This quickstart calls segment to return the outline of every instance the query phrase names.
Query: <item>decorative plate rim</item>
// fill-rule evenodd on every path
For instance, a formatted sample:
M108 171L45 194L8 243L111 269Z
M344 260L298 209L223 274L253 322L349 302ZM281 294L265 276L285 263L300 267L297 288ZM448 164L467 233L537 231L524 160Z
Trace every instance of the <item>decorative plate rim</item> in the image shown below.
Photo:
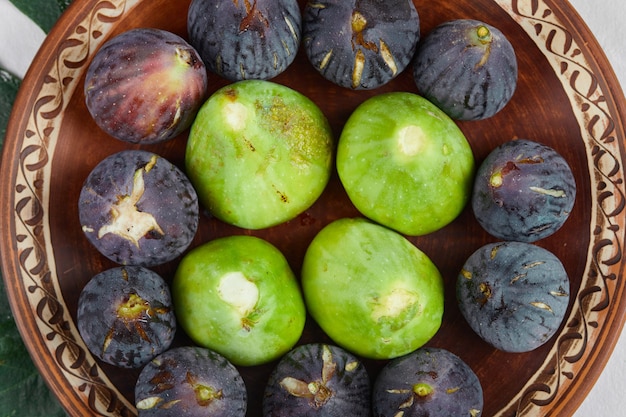
M70 7L80 18L62 17L51 34L62 34L63 42L53 50L46 41L34 61L47 64L41 69L30 68L24 80L41 83L33 95L19 94L16 103L28 110L28 118L9 124L1 168L2 174L10 174L11 186L1 190L2 205L0 219L7 221L11 233L4 233L0 242L7 291L21 334L40 335L28 347L38 367L69 412L82 416L86 411L100 415L136 415L135 407L112 384L84 345L66 308L58 282L52 247L48 220L49 192L52 161L64 109L77 86L82 71L99 45L121 17L143 0L100 0L73 3ZM623 291L624 210L626 206L622 164L624 153L624 98L610 91L606 78L618 85L605 57L594 56L581 43L596 42L585 25L576 33L569 32L563 7L575 15L568 3L561 7L549 0L536 0L531 2L494 0L524 30L546 57L564 88L580 126L592 181L590 239L584 275L573 308L546 359L525 386L497 416L572 414L584 397L575 394L582 389L581 378L591 378L595 382L616 342L626 316L623 309L618 308ZM40 355L51 356L58 369L49 369ZM72 394L84 408L79 410L68 398L68 385ZM19 303L30 306L30 315L23 315L18 308ZM604 80L596 75L604 67ZM17 259L9 258L8 254L18 254Z

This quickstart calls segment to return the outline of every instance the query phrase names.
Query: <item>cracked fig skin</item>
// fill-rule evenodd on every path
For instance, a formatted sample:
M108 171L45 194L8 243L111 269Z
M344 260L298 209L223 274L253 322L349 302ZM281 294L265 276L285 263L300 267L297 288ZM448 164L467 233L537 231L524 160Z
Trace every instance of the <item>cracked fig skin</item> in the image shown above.
M169 288L161 276L150 270L142 267L128 266L108 269L92 277L82 290L78 300L77 315L77 327L86 345L92 353L105 362L122 368L139 368L156 356L169 348L175 336L176 324Z
M221 355L208 349L191 346L183 346L168 350L147 363L140 373L135 386L135 402L139 417L169 417L173 416L198 417L245 417L247 408L247 393L245 384L237 368Z
M364 90L378 88L395 78L409 65L416 49L420 34L420 22L418 13L412 1L408 0L377 0L373 1L351 0L321 0L308 2L303 10L303 46L310 62L324 78L342 87L357 90Z
M521 242L500 242L483 245L469 257L457 277L456 290L457 301L461 312L472 329L486 342L496 348L506 352L529 352L546 343L558 330L565 316L570 296L570 286L568 276L560 260L551 252L533 244Z
M531 243L550 236L560 229L568 218L574 206L576 194L576 183L572 172L565 159L551 147L523 138L506 142L493 150L479 166L474 182L471 201L473 211L477 220L484 229L493 236L501 240L520 241Z
M320 343L312 343L296 347L285 355L275 367L269 378L263 397L263 417L314 417L318 416L331 417L369 417L371 393L369 376L363 364L356 356L337 346Z
M449 351L441 348L424 347L391 361L382 368L374 383L372 394L372 403L375 417L425 417L429 416L454 417L481 417L484 403L482 386L476 374L461 358Z
M101 254L120 265L156 266L172 260L182 254L192 242L198 227L199 217L199 206L196 192L183 172L163 157L150 152L138 150L124 150L103 159L89 174L82 187L78 203L80 224L86 237Z
M194 0L189 7L187 19L190 42L198 51L209 70L231 81L250 79L268 80L275 77L287 69L295 58L300 45L301 31L301 16L299 6L296 0L267 0L245 1L221 0Z

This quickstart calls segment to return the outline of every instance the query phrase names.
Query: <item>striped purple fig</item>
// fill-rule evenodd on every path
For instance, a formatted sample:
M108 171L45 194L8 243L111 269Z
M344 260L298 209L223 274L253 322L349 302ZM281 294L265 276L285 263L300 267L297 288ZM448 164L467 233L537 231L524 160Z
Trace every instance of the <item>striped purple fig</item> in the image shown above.
M419 93L435 104L455 120L479 120L489 118L501 110L511 99L516 89L518 70L515 52L510 42L499 29L477 20L459 19L442 23L427 34L421 41L415 54L413 73Z
M107 41L96 53L87 71L84 87L86 105L96 124L112 137L129 143L150 144L167 141L177 136L189 127L206 96L207 90L207 75L205 66L197 52L184 39L173 33L158 29L140 28L127 31Z

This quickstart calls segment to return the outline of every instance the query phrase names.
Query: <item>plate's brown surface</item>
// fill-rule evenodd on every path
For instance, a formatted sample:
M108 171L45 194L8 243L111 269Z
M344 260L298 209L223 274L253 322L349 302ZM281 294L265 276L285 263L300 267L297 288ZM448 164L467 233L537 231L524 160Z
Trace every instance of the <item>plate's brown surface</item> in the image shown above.
M573 168L579 191L573 213L561 230L536 244L550 249L563 261L571 280L571 302L561 329L545 346L526 354L508 354L492 349L473 334L460 315L454 298L454 281L464 261L480 245L494 240L479 228L469 208L455 222L439 232L411 240L432 258L445 277L447 294L443 327L428 345L444 347L459 355L474 369L483 384L485 404L483 416L542 415L571 416L597 378L612 351L624 321L623 264L625 191L624 186L624 99L615 76L593 36L567 2L543 0L525 1L483 0L440 2L415 1L423 34L442 21L457 18L476 18L500 28L515 46L519 65L519 84L510 105L494 117L485 121L459 123L479 162L498 144L513 138L526 138L546 143L561 153ZM113 35L137 26L159 27L186 36L186 13L189 1L141 0L75 0L46 40L25 79L9 125L1 167L1 252L7 290L20 331L42 374L72 416L105 415L135 416L133 389L137 372L122 370L101 363L91 355L79 337L74 324L78 294L91 275L113 265L92 249L79 228L76 203L82 182L91 169L104 157L128 146L100 132L87 113L82 90L85 70L98 47ZM251 233L267 239L283 251L297 273L306 247L316 232L334 218L358 215L335 176L319 201L297 219L265 231L249 232L204 217L193 246L224 234ZM312 68L301 51L294 64L274 81L303 92L321 107L338 135L346 118L357 105L370 96L392 90L416 91L410 69L382 89L356 92L331 85ZM250 395L249 416L260 416L261 393L272 364L241 369ZM186 135L167 143L148 147L182 167ZM329 341L310 319L301 342ZM173 262L156 269L169 280L177 264ZM212 75L210 88L212 92L227 82ZM374 378L382 362L365 362ZM180 331L176 344L190 343Z

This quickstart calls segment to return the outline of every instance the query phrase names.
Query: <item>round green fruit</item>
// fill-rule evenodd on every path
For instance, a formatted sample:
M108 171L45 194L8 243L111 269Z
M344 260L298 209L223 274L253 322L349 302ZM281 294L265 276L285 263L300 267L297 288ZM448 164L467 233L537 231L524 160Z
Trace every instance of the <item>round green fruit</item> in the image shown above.
M364 216L404 234L414 236L428 234L445 226L454 220L466 206L470 198L475 168L475 162L472 150L464 135L452 119L427 100L415 94L403 92L395 92L375 96L365 101L351 114L340 136L337 152L337 168L340 179L351 201Z
M444 287L442 278L437 268L427 256L399 233L362 218L345 218L334 221L321 230L312 241L305 254L302 271L302 283L305 300L309 313L335 343L360 356L375 359L388 359L406 354L418 348L431 339L441 326L444 306Z
M201 203L217 218L227 223L249 229L260 229L270 227L292 219L311 206L321 194L329 180L332 168L334 144L330 125L321 110L304 95L283 85L261 80L245 80L228 85L215 92L202 106L191 128L186 151L186 167L188 175L196 189Z
M235 235L214 240L195 248L185 255L178 266L172 285L172 295L179 324L193 341L202 346L220 353L236 365L250 366L265 363L277 358L294 346L301 336L304 327L306 312L300 288L293 272L281 252L268 242L256 237Z

